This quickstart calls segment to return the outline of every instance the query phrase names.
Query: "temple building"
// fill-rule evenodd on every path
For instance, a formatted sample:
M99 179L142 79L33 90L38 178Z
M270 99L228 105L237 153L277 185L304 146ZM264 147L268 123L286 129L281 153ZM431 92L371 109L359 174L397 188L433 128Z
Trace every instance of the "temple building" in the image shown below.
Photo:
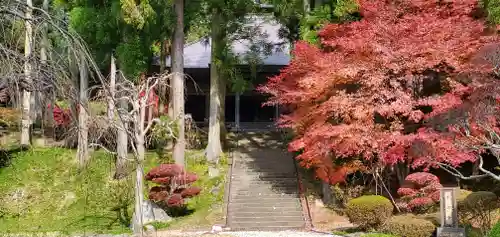
M231 89L229 84L226 90L225 107L225 120L228 128L233 129L272 128L279 115L278 107L261 106L266 100L266 96L254 91L258 85L266 82L267 78L278 74L280 69L287 65L290 61L289 50L289 45L286 40L279 37L280 25L273 19L272 15L250 15L245 26L252 30L252 41L246 39L235 40L232 44L232 53L240 59L241 65L236 65L245 80L251 80L252 87L241 93L234 93ZM195 121L200 124L207 124L209 116L209 99L211 56L211 39L207 37L184 47L184 71L186 75L185 84L186 88L185 113L190 114ZM272 46L266 53L260 52L258 63L251 65L244 60L251 52L250 48L257 43L254 42L265 42L265 45ZM159 58L155 58L153 66L159 67ZM170 58L166 57L166 67L170 68Z

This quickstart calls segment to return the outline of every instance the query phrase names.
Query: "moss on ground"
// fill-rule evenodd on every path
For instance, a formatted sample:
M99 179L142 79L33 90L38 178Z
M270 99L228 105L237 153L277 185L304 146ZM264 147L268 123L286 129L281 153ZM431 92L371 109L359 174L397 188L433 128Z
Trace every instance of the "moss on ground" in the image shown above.
M133 178L127 178L123 181L118 182L112 179L114 171L114 158L106 153L99 151L94 152L89 166L84 172L78 172L75 161L75 151L61 148L37 148L33 150L13 154L9 163L4 167L0 167L0 233L50 232L71 233L125 233L130 231L128 225L132 215L133 193ZM223 214L215 210L218 206L222 207L223 198L224 176L216 178L208 178L206 174L207 166L203 161L203 153L199 151L190 151L186 153L187 161L187 169L198 174L200 179L194 184L203 188L202 194L189 200L188 208L194 211L188 216L177 218L167 226L173 228L184 226L203 225L209 225ZM147 157L145 166L146 171L163 162L152 152ZM221 188L220 192L214 195L210 192L215 185Z

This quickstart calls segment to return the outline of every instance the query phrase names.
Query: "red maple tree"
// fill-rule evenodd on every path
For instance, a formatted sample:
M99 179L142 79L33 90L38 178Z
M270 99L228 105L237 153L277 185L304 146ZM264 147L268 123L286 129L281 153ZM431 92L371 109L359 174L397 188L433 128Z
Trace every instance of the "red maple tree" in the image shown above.
M479 49L497 40L497 36L487 29L476 0L359 0L359 10L362 16L361 20L347 23L327 25L319 34L322 46L318 47L302 42L296 42L291 63L277 76L269 79L259 90L271 96L266 105L278 104L289 109L290 113L282 116L279 123L282 127L292 128L297 136L289 145L289 151L301 151L297 158L302 166L315 169L317 177L333 183L342 181L346 173L361 168L368 162L380 162L388 166L402 161L410 163L415 167L427 167L439 164L456 166L468 161L473 161L477 158L470 150L457 148L453 136L442 133L459 117L453 117L452 111L465 111L464 106L474 93L490 83L491 64L486 64L476 56Z

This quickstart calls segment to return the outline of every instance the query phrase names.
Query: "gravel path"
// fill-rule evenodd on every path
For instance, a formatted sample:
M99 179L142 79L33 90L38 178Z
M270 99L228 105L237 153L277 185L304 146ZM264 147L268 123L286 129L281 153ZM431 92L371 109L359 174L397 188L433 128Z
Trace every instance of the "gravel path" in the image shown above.
M152 235L152 237L187 237L343 237L336 235L316 232L294 231L226 231L217 233L203 232L193 232L189 233L185 232L167 232L163 231Z
M326 234L315 232L310 232L288 231L272 232L264 231L240 231L238 232L223 232L226 234L237 237L307 237L341 237L336 235L330 234Z

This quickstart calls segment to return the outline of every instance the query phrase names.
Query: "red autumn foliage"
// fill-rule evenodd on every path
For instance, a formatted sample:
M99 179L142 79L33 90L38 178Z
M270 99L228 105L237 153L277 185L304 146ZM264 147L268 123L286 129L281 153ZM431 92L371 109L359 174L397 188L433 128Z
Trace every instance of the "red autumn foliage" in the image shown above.
M66 126L70 124L71 122L71 111L68 109L63 109L58 106L59 105L54 105L53 111L54 121L56 126ZM50 109L51 105L46 106Z
M171 184L172 183L173 183L177 185L184 185L189 184L195 182L198 178L196 174L190 173L183 173L185 174L180 174L172 178Z
M165 177L169 177L176 176L182 173L183 171L183 167L175 164L160 164L159 166L155 167L149 171L146 175L146 179L148 180L152 180L154 178Z
M455 139L457 135L449 133L449 127L460 121L452 113L468 111L478 103L474 94L490 86L492 65L476 59L480 49L499 38L489 34L484 21L477 13L478 2L474 0L406 0L396 1L374 0L358 0L362 17L359 21L328 25L319 33L322 48L302 42L296 42L291 63L278 76L270 78L259 90L271 96L266 105L278 104L291 112L280 117L279 126L293 128L296 137L289 145L289 151L300 152L297 157L301 166L314 169L318 178L335 183L343 180L345 175L368 164L379 163L390 165L404 161L415 167L427 168L442 163L456 166L468 161L473 161L477 158L470 149L457 146Z
M167 188L162 186L154 186L156 187L152 187L149 192L148 198L153 201L158 202L166 200L169 196L169 193Z
M171 178L172 177L159 177L157 178L152 178L151 181L155 183L161 184L165 184L170 182Z
M442 186L439 181L438 177L432 174L425 172L416 172L418 173L413 173L407 176L403 185L397 192L401 196L402 200L405 200L408 205L408 209L412 210L437 203L440 199L440 189Z
M145 178L148 180L160 185L151 188L149 192L149 199L159 203L163 203L168 207L182 207L185 203L184 198L189 198L197 195L201 192L201 188L188 186L192 183L195 182L198 178L196 174L186 172L181 165L173 164L160 164L159 166L152 169L148 172Z
M197 187L190 187L183 189L180 193L183 198L187 198L192 197L197 195L201 192L201 188Z
M166 205L169 207L180 207L184 205L184 201L183 197L179 194L172 194L166 201Z

